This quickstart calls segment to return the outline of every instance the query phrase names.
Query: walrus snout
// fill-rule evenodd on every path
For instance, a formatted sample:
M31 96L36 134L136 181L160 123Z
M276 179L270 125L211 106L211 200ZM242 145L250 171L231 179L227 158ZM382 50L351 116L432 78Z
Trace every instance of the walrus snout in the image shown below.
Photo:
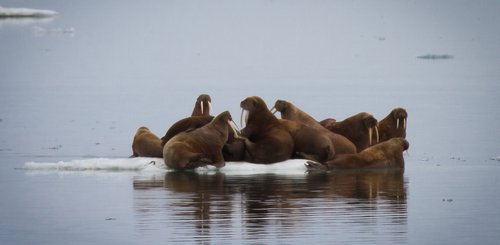
M403 148L404 150L408 150L409 148L409 143L406 139L402 138L401 137L403 144Z

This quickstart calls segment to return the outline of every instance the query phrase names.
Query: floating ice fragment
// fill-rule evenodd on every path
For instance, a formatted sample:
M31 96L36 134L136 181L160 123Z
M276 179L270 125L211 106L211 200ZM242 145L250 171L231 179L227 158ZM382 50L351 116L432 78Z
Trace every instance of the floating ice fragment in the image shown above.
M25 17L32 18L37 18L52 17L58 14L58 12L51 10L34 9L26 8L5 8L1 6L0 7L0 18L27 18Z
M76 31L74 27L64 28L53 28L49 29L40 27L39 26L35 26L33 29L33 33L38 36L49 35L65 35L74 36L75 32Z
M452 59L453 57L452 55L446 54L427 54L425 55L417 56L417 58L422 59L429 59L433 60L440 59Z

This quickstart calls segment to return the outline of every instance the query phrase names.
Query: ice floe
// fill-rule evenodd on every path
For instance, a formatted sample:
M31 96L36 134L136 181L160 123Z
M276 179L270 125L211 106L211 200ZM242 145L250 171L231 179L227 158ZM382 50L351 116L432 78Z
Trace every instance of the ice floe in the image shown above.
M51 17L55 16L59 13L58 12L51 10L34 9L26 8L7 8L0 6L0 18L22 18L26 17L33 18L38 18Z
M417 58L422 59L428 59L432 60L441 59L451 59L455 58L451 55L447 54L427 54L425 55L417 56Z
M162 158L150 158L138 157L136 158L95 158L76 160L52 162L25 162L23 169L31 171L67 171L112 171L116 172L123 171L133 171L143 173L154 173L172 171L166 167ZM246 175L271 173L291 175L304 174L306 170L305 164L306 160L298 159L294 159L272 164L256 164L245 162L227 162L225 167L218 169L212 166L200 167L194 171L202 173L213 172L220 172L233 175Z

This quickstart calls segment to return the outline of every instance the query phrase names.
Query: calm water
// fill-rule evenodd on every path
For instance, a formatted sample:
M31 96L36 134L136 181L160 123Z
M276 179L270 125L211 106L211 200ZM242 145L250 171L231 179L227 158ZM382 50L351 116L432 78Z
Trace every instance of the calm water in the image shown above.
M398 1L225 1L208 2L188 1L121 1L117 3L97 1L2 1L3 7L26 7L57 10L60 14L52 19L0 19L0 196L0 244L84 244L107 243L135 244L177 242L194 243L268 243L443 244L496 244L500 237L500 131L496 122L500 121L500 33L498 29L500 5L497 1L416 1L411 3ZM277 99L289 100L320 120L329 117L340 119L365 110L381 120L394 107L403 106L410 112L407 133L410 147L404 172L343 172L324 174L305 174L298 168L253 172L247 164L239 170L203 171L187 173L169 172L159 169L128 168L126 157L131 154L131 142L136 129L144 125L161 136L174 121L190 114L196 97L202 93L211 94L215 113L228 110L238 118L240 100L251 95L261 95L270 105ZM82 160L87 169L27 169L25 162L56 164L60 162L74 164L73 160ZM427 54L452 55L452 59L434 60L416 58ZM91 165L109 170L92 170Z

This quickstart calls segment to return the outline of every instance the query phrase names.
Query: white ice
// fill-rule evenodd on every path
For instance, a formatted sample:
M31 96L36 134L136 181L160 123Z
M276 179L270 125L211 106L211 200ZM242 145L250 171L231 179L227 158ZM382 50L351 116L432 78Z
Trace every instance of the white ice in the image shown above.
M54 162L26 162L23 169L34 171L122 171L135 171L143 173L155 173L168 171L172 171L166 167L162 158L150 158L138 157L136 158L96 158ZM201 173L220 172L232 175L246 175L271 173L291 175L304 174L306 170L305 164L306 160L294 159L272 164L256 164L245 162L227 162L225 167L218 169L212 166L202 167L195 170Z
M0 17L49 17L54 16L58 14L58 12L51 10L32 9L28 8L7 8L0 6Z

